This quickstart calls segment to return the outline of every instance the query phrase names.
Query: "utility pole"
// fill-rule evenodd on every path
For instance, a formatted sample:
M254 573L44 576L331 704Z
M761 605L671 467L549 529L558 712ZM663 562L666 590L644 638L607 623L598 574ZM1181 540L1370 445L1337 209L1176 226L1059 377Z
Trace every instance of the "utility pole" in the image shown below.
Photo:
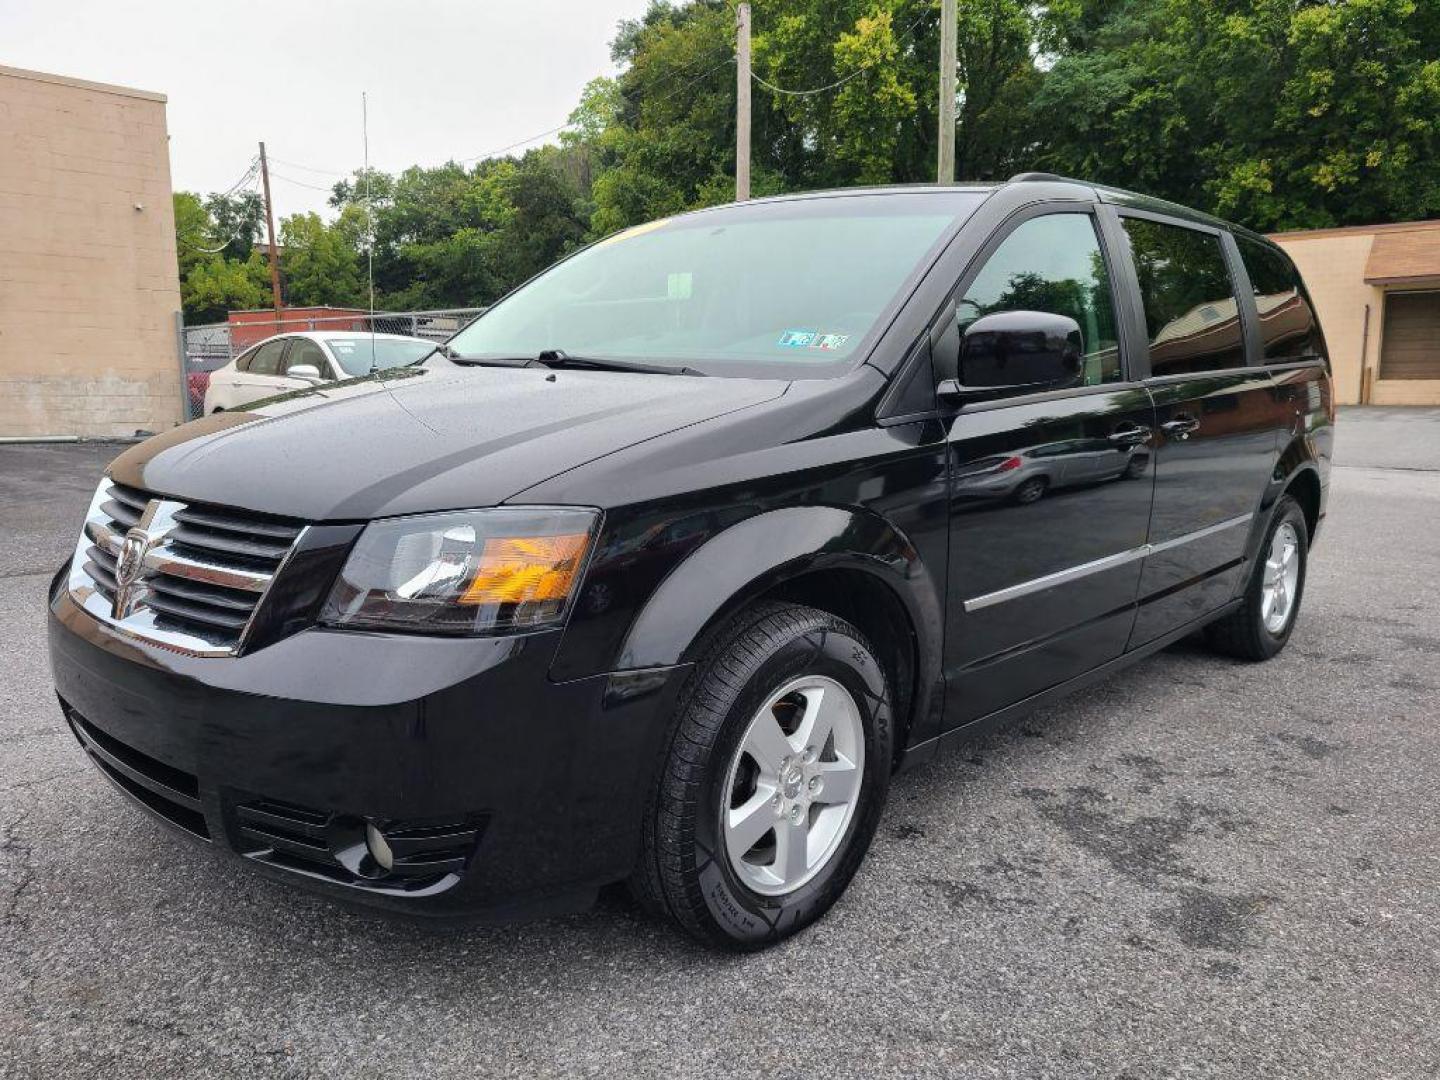
M751 11L749 2L738 3L737 14L737 117L736 172L736 201L747 200L750 196L751 114Z
M956 121L955 113L957 61L957 0L941 0L940 66L939 73L937 184L953 184L955 177L955 143Z
M263 141L258 144L268 232L268 246L273 305L276 314L277 334L280 329L279 325L282 308L282 297L278 253L265 145Z

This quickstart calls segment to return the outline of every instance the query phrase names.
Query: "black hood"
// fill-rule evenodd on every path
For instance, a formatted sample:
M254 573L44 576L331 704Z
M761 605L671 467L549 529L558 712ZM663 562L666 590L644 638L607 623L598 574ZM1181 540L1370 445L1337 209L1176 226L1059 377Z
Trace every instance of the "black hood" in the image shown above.
M597 458L676 429L779 397L787 385L778 381L587 371L481 368L416 367L317 387L260 401L250 409L212 415L141 443L115 459L110 472L117 481L158 494L313 520L350 520L496 504L546 479Z

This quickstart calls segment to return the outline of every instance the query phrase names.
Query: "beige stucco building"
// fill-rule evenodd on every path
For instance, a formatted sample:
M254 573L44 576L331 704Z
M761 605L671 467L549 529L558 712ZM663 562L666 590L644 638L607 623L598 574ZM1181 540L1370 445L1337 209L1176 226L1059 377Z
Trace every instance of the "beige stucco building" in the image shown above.
M164 95L0 66L0 437L50 435L112 436L167 429L181 417L181 375L174 328L179 299Z
M1342 403L1440 405L1440 221L1419 222L1283 233L1271 236L1294 258L1314 299L1331 355L1338 399Z

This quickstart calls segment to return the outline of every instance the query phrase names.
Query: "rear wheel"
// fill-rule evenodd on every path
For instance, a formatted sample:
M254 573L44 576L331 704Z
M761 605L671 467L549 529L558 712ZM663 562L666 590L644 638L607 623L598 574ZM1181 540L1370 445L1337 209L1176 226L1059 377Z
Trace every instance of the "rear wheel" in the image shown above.
M1048 481L1042 477L1032 477L1023 482L1015 491L1014 498L1017 503L1024 504L1034 503L1043 497L1048 487Z
M1299 611L1306 578L1308 547L1308 529L1303 511L1293 498L1285 495L1278 504L1244 594L1242 607L1206 629L1207 641L1218 651L1244 659L1265 660L1277 654L1287 643Z
M744 614L718 634L691 679L645 822L645 853L631 885L647 907L670 916L696 938L731 948L754 949L787 937L820 917L847 887L870 843L888 788L893 737L885 673L857 629L829 613L796 605L767 605Z

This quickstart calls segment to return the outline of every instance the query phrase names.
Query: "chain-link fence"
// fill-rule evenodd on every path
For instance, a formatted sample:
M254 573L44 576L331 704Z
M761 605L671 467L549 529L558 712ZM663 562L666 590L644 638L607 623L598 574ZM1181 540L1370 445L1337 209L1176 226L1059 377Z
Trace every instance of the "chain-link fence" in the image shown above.
M285 311L278 319L273 311L233 312L229 322L181 326L178 332L186 389L186 420L203 414L203 402L211 373L256 344L280 334L315 331L400 334L443 343L478 316L485 308L457 308L408 312L375 312L326 309L305 313Z

